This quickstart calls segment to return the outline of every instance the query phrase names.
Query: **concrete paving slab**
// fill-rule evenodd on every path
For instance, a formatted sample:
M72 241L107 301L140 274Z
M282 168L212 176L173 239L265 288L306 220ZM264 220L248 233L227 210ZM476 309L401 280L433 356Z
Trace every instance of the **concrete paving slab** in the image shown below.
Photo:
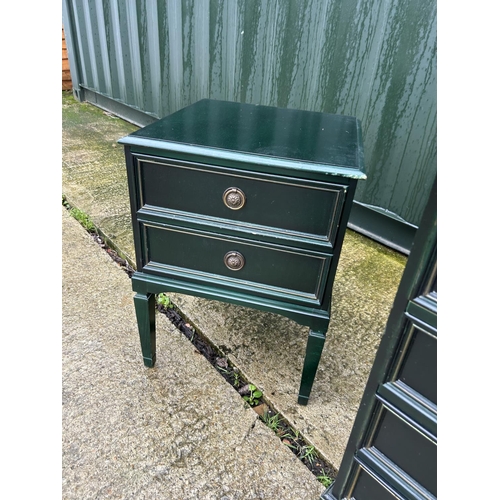
M63 305L62 373L63 377L62 446L63 499L207 499L318 499L324 488L309 471L258 418L253 410L245 406L241 398L215 371L205 358L196 352L192 344L162 315L158 316L158 359L154 369L142 366L129 278L63 208Z
M297 405L297 398L308 333L308 329L278 315L183 295L170 294L173 301L199 330L226 353L231 362L241 370L244 376L263 391L265 397L296 429L300 431L333 466L338 469L361 398L392 304L402 270L401 259L391 251L351 231L346 239L339 265L332 301L332 316L323 353L308 406Z
M70 92L63 92L62 112L63 116L62 145L62 181L63 193L67 198L69 203L86 213L102 233L106 239L122 256L131 262L136 261L131 230L130 206L123 149L116 141L121 137L137 130L136 126L111 115L88 103L77 103Z
M335 468L339 467L361 397L406 261L406 257L352 231L348 231L342 252L332 300L332 318L323 355L308 406L299 406L296 401L308 330L281 316L227 304L175 294L170 296L188 319L220 349L226 352L237 368L253 383L263 390L266 399L316 447ZM113 118L89 104L76 102L71 96L63 95L63 192L71 203L86 212L117 250L133 263L134 255L123 150L114 147L115 141L137 128L119 119ZM138 334L135 347L139 349ZM142 358L137 350L137 361Z

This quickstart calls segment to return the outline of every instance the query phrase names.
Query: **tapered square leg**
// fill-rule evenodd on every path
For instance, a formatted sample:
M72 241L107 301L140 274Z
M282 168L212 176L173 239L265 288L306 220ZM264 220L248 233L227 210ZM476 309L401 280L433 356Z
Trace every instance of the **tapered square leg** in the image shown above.
M156 361L156 341L155 318L155 294L143 294L137 293L134 298L134 302L140 338L141 347L144 364L148 367L153 367Z
M307 343L306 352L303 368L301 382L299 392L298 403L302 405L307 405L309 397L315 377L321 356L325 341L326 333L310 330Z

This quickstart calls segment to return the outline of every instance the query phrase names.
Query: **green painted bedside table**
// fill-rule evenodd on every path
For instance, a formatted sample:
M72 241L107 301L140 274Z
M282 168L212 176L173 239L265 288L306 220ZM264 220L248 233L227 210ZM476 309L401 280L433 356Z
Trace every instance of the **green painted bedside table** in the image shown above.
M143 357L146 366L154 367L156 354L155 329L155 295L162 292L179 292L278 313L310 328L298 398L300 404L307 404L323 347L330 318L332 287L357 181L365 178L360 122L354 117L204 99L137 131L117 141L124 145L128 178L137 269L131 279Z

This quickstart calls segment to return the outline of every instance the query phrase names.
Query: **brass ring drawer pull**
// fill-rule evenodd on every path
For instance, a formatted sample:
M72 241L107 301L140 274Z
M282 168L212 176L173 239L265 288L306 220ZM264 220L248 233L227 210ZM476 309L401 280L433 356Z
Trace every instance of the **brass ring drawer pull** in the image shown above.
M224 192L223 197L224 204L229 208L233 210L237 210L242 208L244 206L246 199L244 192L240 189L235 187L230 187Z
M245 264L245 260L242 254L238 252L234 251L229 251L231 252L226 253L224 257L224 262L227 268L234 271L237 271L243 268Z

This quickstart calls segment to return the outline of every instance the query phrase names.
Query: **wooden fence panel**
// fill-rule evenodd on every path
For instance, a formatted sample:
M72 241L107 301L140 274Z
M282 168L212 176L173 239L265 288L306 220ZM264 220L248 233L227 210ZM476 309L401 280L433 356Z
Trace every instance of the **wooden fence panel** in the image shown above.
M72 90L72 83L69 63L67 50L65 37L64 28L62 30L62 90Z

